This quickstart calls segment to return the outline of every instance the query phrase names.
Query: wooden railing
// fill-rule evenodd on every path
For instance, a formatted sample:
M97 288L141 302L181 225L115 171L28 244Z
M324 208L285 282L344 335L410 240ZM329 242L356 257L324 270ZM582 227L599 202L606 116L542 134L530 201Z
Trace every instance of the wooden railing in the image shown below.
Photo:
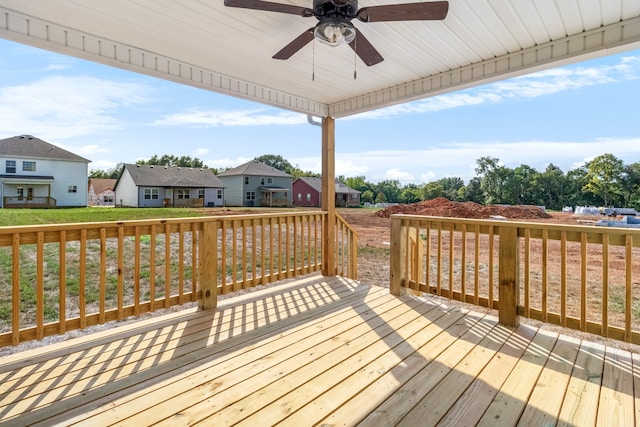
M452 299L499 310L500 321L507 324L517 324L518 315L640 345L640 229L481 220L395 215L392 219L391 248L391 293L400 294L408 289L435 294Z
M318 271L322 268L322 232L327 215L319 211L312 212L223 216L173 219L10 227L0 227L0 346L10 345L116 320L121 320L156 310L199 300L202 308L215 306L216 296ZM356 270L355 232L338 217L336 221L336 239L335 270L338 274L353 278Z

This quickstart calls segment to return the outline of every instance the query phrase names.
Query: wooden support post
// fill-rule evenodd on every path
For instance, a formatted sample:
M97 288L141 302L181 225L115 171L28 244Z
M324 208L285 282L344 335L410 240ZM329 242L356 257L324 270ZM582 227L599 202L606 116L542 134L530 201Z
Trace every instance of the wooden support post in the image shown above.
M199 280L201 292L201 297L199 300L199 309L204 310L215 309L217 306L217 240L218 222L204 222L203 227L202 234L200 238L199 257Z
M321 190L322 204L322 210L327 213L325 225L322 238L323 243L322 254L322 273L326 276L334 276L337 274L336 255L336 224L335 197L335 120L330 117L325 117L322 122L322 186Z
M519 300L519 246L518 229L515 227L509 227L501 226L499 230L499 323L509 326L518 326L519 320L517 313L517 307Z
M406 284L407 278L406 264L404 261L407 255L407 246L406 242L407 236L406 229L402 225L402 220L399 218L392 218L391 227L391 241L390 264L390 291L392 295L400 296L406 294L406 288L403 284L403 280Z

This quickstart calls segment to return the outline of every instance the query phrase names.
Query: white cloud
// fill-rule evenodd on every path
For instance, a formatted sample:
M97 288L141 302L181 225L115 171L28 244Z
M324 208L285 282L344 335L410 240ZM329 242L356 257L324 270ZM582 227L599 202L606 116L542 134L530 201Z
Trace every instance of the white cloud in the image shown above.
M578 66L550 69L454 93L446 94L359 114L344 119L348 120L359 119L373 119L403 115L425 113L489 103L497 103L513 99L536 98L542 96L570 90L575 90L583 87L610 83L616 81L637 79L640 71L640 56L630 56L622 58L618 64L588 67Z
M387 180L397 180L401 182L414 182L414 176L410 173L406 171L402 171L396 168L388 169L384 174L384 178Z
M207 111L194 108L183 112L167 115L153 123L156 125L172 126L211 127L234 126L257 126L280 125L295 125L307 123L307 117L299 113L283 112L274 109L272 113L264 113L262 109L239 110L235 111L213 110Z
M48 141L82 136L114 129L120 129L122 125L117 115L122 107L146 102L145 94L149 91L149 87L136 83L117 82L91 77L71 77L55 76L38 80L30 84L0 87L0 128L2 132L11 135L23 134L44 135Z
M195 155L198 156L204 156L208 154L210 150L206 148L197 148L195 151Z

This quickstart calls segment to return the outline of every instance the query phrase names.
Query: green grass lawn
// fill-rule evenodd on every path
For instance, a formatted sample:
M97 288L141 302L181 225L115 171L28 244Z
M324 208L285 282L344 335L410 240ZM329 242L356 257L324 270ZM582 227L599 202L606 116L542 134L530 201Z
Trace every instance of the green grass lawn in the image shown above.
M180 218L206 216L206 212L201 210L184 208L70 208L66 209L0 209L0 226L11 226L45 224L72 223L153 219L154 218Z

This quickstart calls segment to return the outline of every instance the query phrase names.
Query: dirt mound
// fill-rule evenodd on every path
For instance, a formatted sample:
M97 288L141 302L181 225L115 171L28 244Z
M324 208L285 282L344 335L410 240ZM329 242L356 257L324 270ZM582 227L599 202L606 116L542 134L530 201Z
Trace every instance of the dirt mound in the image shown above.
M411 204L403 204L389 207L383 210L376 212L377 216L388 218L394 214L404 214L462 218L486 219L494 216L502 216L511 219L539 219L550 218L552 217L539 207L522 205L514 206L486 206L471 202L457 202L451 201L445 198L437 198L431 200L419 202Z

